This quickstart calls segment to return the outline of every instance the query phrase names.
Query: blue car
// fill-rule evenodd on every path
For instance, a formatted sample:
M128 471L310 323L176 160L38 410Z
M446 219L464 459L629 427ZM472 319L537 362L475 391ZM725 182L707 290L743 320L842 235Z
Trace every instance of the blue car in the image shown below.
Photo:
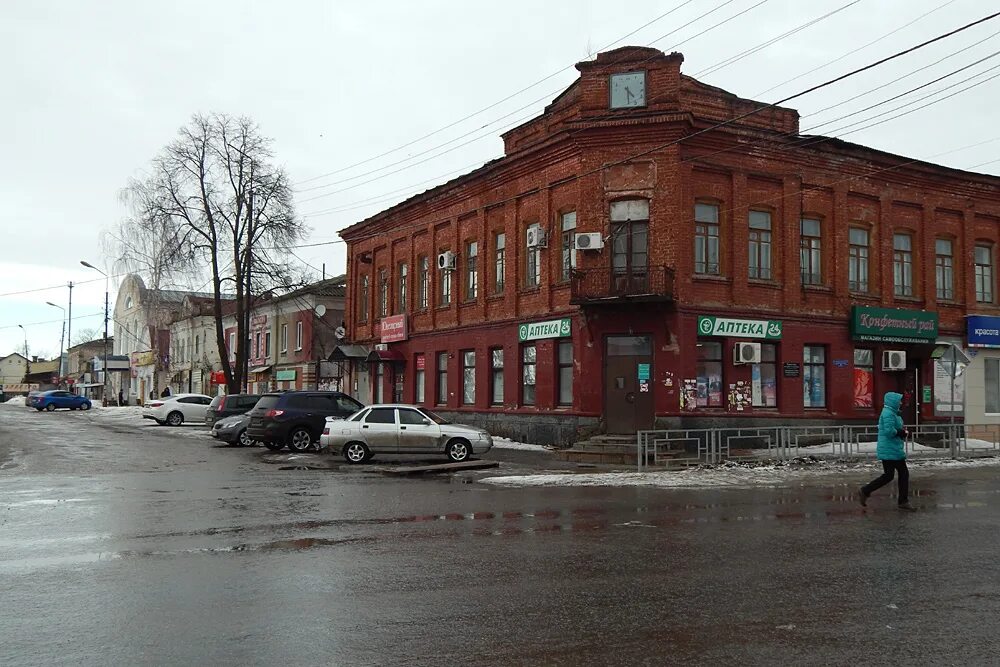
M92 406L88 398L67 391L59 390L48 391L29 397L28 402L28 406L40 411L44 410L48 411L52 411L58 408L65 408L71 410L89 410Z

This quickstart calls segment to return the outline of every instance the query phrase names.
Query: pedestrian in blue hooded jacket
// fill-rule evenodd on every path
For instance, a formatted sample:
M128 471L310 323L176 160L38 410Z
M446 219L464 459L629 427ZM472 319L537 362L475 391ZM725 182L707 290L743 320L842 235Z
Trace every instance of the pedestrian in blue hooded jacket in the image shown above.
M914 509L908 502L908 485L909 477L904 446L904 440L906 433L900 413L904 398L902 394L894 392L887 392L884 397L884 405L879 418L876 455L883 465L883 474L860 489L859 498L862 505L867 507L867 499L876 490L890 483L897 473L898 507L904 510Z

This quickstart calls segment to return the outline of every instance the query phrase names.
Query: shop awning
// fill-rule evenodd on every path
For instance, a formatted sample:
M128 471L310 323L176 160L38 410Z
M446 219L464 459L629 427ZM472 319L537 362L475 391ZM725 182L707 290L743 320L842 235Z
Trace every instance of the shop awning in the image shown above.
M267 365L263 366L257 367L250 369L249 373L262 373L267 371L270 370L271 366L270 365Z
M356 359L365 360L369 355L369 351L367 347L360 345L338 345L333 351L328 359L330 361L343 361L351 359Z
M400 363L405 362L405 358L402 353L395 349L389 349L385 350L374 350L367 356L367 362L390 363Z

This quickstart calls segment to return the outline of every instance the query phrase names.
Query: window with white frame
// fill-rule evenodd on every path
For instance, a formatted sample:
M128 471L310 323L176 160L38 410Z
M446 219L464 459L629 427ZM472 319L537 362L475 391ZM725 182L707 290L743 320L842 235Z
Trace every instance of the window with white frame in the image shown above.
M474 241L469 241L465 246L466 286L466 292L465 297L466 301L475 301L478 295L478 242Z
M975 246L974 252L975 270L975 278L976 300L981 303L993 303L994 299L994 283L992 260L992 256L993 250L992 246L980 244Z
M296 322L296 351L302 350L303 346L303 322L300 320Z
M696 203L695 208L695 273L705 275L720 275L720 231L719 208L716 204Z
M849 288L851 292L867 293L869 289L869 233L867 229L852 227L849 231L849 253L848 260Z
M914 295L913 286L913 247L912 236L907 233L895 233L893 240L894 295L899 296L910 297Z
M493 287L494 294L500 294L504 291L505 275L505 233L500 232L495 234L494 239L494 280Z
M749 277L753 279L772 280L772 227L771 214L766 211L750 211L749 216Z
M526 248L525 259L525 276L524 283L525 287L530 288L538 287L540 284L541 262L541 250L538 246ZM540 230L541 227L539 223L533 223L527 227L526 237L534 230Z
M286 354L288 347L288 328L287 323L281 324L281 333L280 338L281 352Z
M561 219L561 244L562 252L561 281L567 281L570 279L572 272L577 266L577 252L575 249L575 241L577 221L577 215L575 211L562 214Z
M398 275L399 277L398 292L396 307L396 314L401 314L406 312L407 300L407 286L408 268L406 263L400 263L398 266Z
M417 307L421 310L427 310L429 301L429 258L425 255L419 257L418 262L418 302Z

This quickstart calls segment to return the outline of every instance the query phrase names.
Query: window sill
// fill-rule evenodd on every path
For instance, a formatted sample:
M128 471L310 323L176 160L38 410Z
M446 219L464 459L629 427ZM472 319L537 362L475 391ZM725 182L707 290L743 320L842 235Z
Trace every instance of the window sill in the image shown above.
M541 289L540 286L532 286L530 287L525 287L521 288L520 293L523 294L533 294L540 293Z
M826 285L802 284L802 291L828 294L832 294L833 292L832 288Z
M487 301L499 301L503 300L504 296L505 295L501 292L499 293L493 294L487 297L486 298Z
M471 300L466 300L462 302L461 301L460 307L465 308L477 305L478 303L478 299L469 299Z
M776 281L770 280L752 279L748 279L748 285L755 287L759 287L767 289L780 290L782 289L782 285Z
M450 309L451 308L451 304L449 303L447 304L446 304L435 307L435 311L446 311Z
M294 350L296 352L300 352L304 349L300 347L299 347Z
M700 274L696 273L692 275L692 279L696 281L727 283L727 284L732 282L731 278L717 274Z
M852 299L869 301L876 302L881 302L881 298L879 295L867 292L849 291L849 295Z
M923 300L919 297L913 296L908 296L894 295L893 298L896 301L917 304L922 303Z

